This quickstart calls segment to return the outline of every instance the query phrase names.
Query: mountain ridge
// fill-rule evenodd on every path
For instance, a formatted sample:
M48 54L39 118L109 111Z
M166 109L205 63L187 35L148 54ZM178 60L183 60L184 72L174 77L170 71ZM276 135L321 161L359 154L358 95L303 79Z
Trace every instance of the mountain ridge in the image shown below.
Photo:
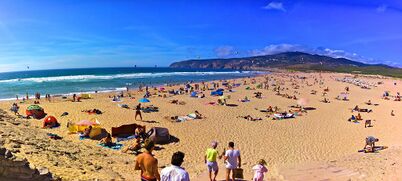
M226 58L204 59L198 59L200 60L193 59L175 62L170 65L171 68L198 68L221 69L248 70L257 70L282 69L302 71L321 71L344 72L356 72L366 74L374 74L398 77L402 77L402 69L383 64L369 64L352 60L345 58L335 58L323 55L304 53L306 52L284 52L279 54L257 56L236 58Z

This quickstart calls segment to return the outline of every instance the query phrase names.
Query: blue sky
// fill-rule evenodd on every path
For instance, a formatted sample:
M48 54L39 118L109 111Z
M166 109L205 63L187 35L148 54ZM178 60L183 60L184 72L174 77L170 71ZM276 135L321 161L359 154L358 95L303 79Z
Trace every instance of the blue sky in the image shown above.
M331 1L321 0L288 1L284 0L267 1L251 0L178 1L154 0L150 1L106 0L91 1L37 0L33 1L11 0L0 0L0 71L9 71L26 70L26 66L37 69L91 67L120 67L137 65L142 66L166 66L175 61L196 58L237 57L270 54L286 51L303 51L339 57L346 57L370 63L382 63L398 66L402 66L402 1L372 0L335 0Z

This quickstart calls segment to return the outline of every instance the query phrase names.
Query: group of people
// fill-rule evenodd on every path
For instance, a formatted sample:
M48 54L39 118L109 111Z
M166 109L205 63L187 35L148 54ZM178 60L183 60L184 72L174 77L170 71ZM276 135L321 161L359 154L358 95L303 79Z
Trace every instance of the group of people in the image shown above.
M141 181L188 181L190 180L188 172L181 166L184 161L185 154L180 151L173 153L171 160L171 165L162 169L160 174L158 168L158 161L152 153L155 148L154 142L148 139L144 141L144 147L145 151L137 156L135 167L136 170L141 170ZM217 150L218 142L213 141L210 148L207 149L205 153L204 159L209 175L209 181L216 181L216 178L219 172L219 168L218 164L217 159L223 159L225 163L225 167L226 171L225 173L226 181L228 181L235 178L235 174L236 170L241 168L241 155L239 150L235 149L234 142L229 142L227 151L225 148L221 155ZM252 181L263 181L264 175L268 170L266 167L266 161L262 159L257 162L253 169L255 173Z

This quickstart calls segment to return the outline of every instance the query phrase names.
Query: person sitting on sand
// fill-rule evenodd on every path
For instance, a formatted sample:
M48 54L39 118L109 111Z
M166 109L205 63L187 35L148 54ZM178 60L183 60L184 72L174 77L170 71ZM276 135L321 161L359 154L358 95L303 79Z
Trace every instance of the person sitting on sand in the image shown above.
M361 114L359 112L357 116L356 115L356 120L362 120Z
M375 146L375 142L378 142L379 140L379 139L372 136L367 136L365 140L366 140L366 143L363 149L365 150L367 147L368 146L370 146L371 150L371 152L374 152Z
M17 103L13 103L11 109L10 107L10 111L12 111L15 115L19 115L18 110L19 112L19 107Z
M262 97L262 93L260 92L254 92L255 96L255 98L261 99Z
M92 128L92 126L89 126L89 127L84 130L84 132L79 136L81 137L88 138L91 136L89 136L91 132Z
M270 113L274 112L274 111L272 107L273 106L269 106L267 110L267 112L271 112Z
M391 112L391 116L395 116L394 111L393 109Z
M165 167L165 168L161 170L161 181L190 181L190 178L188 172L183 168L181 166L184 161L185 154L183 152L177 151L179 152L175 152L172 156L171 162L171 166Z
M260 159L257 163L257 165L256 165L252 168L254 171L253 181L263 181L264 179L264 173L268 172L268 169L264 166L267 164L265 160L264 159Z
M218 105L225 105L226 103L225 102L227 101L220 99L217 100Z
M323 102L326 103L330 103L330 101L326 98L324 98Z
M141 148L141 138L139 137L137 137L135 142L131 145L130 145L121 151L124 153L127 153L129 151L135 152L138 153L138 152Z
M365 104L370 105L372 104L371 101L372 100L367 100L369 101Z
M213 141L211 145L211 148L208 148L205 155L204 160L204 161L207 166L209 174L210 181L215 181L218 173L219 169L217 161L217 158L221 159L222 155L218 156L218 151L216 150L218 143L215 141ZM212 179L212 170L214 172L214 176Z
M107 133L107 136L104 138L100 140L100 143L105 145L105 146L109 147L113 146L112 138L110 133Z
M137 156L134 170L141 170L141 181L155 181L160 180L160 176L158 170L158 160L153 156L152 151L154 150L155 146L154 142L148 139L146 139L144 145L145 151Z
M372 127L372 121L370 120L365 120L365 128L370 127Z
M138 126L134 131L134 135L137 139L137 137L142 138L143 138L143 134L145 134L145 130L144 127L140 126ZM144 139L146 139L145 137Z
M359 108L357 104L354 109L353 108L352 112L355 111L359 111Z

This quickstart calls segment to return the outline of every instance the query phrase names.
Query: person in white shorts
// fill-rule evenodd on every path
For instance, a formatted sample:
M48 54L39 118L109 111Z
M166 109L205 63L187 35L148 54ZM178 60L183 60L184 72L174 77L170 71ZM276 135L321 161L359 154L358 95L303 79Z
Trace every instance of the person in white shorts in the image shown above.
M227 151L225 153L224 160L226 164L225 166L226 168L226 181L229 181L230 179L230 174L232 171L232 178L234 181L234 169L242 167L241 166L241 162L240 151L234 149L234 142L229 142L229 146Z

